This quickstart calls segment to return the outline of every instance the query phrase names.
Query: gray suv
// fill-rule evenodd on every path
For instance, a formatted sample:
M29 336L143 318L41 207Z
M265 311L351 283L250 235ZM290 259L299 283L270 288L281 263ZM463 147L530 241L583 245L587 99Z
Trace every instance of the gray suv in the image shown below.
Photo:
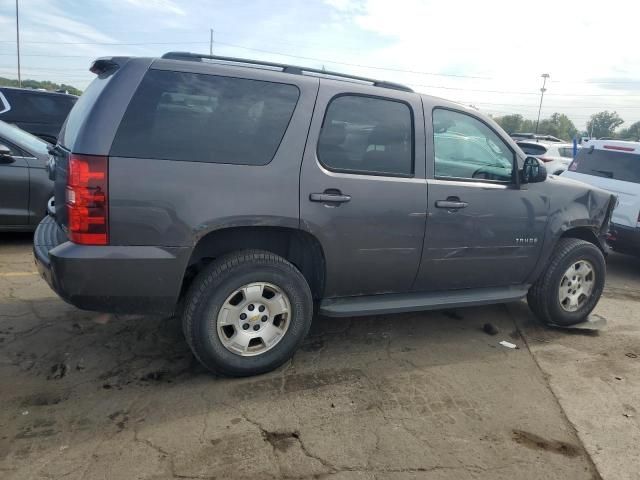
M290 358L305 336L315 313L341 317L507 302L527 298L532 309L543 322L565 325L583 321L595 306L605 285L604 241L615 196L583 184L549 176L534 158L528 158L496 123L471 108L414 92L403 85L293 66L239 59L174 52L159 58L101 58L90 67L97 76L70 112L50 161L57 210L37 227L34 245L36 262L43 277L62 298L79 308L109 312L182 314L185 337L197 358L210 370L229 375L250 375L272 370Z

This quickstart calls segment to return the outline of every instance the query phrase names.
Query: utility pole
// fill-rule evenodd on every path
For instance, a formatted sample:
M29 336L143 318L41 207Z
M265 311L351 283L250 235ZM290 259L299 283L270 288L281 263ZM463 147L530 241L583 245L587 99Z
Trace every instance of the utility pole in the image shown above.
M15 5L16 3L16 28L17 50L17 57L18 75L18 79L19 87L22 87L21 78L20 55L20 49L19 26L19 11L18 0L16 0Z
M213 29L210 29L210 56L213 56Z
M543 85L541 89L540 88L541 94L541 96L539 108L537 120L535 132L537 135L539 125L541 110L543 100L545 91L546 91L546 87L545 89L547 79L550 78L550 74L545 73L540 76L543 78Z

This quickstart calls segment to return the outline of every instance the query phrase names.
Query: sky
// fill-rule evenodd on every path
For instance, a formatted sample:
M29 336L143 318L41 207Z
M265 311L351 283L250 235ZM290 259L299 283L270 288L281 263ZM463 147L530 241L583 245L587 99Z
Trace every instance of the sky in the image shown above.
M51 80L85 89L94 76L87 70L95 57L117 55L156 56L173 51L209 52L210 29L214 29L213 54L267 60L337 71L403 83L417 91L476 106L485 113L500 115L515 113L536 119L543 73L550 74L542 109L542 119L556 112L566 113L580 129L584 127L590 115L601 110L616 110L625 121L623 128L640 119L640 52L637 35L640 1L540 0L529 2L483 0L136 0L19 0L22 79ZM17 78L15 0L0 0L0 77Z

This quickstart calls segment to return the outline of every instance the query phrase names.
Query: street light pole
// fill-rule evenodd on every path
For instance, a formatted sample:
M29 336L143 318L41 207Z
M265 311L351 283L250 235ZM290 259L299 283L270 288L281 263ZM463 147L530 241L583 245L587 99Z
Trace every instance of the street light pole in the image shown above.
M19 26L19 11L18 0L14 3L16 4L16 26L17 56L18 78L19 87L22 87L21 79L20 56L20 49Z
M210 56L213 56L213 34L214 32L212 28L210 30Z
M544 94L546 90L545 85L546 87L546 82L550 75L546 73L542 75L543 81L543 85L541 89L540 88L541 93L541 97L540 102L538 114L536 125L535 133L537 134L539 125L541 110Z

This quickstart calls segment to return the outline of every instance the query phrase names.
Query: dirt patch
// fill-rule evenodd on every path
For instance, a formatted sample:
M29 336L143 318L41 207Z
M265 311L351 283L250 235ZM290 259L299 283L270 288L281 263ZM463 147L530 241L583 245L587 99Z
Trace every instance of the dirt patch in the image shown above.
M583 452L582 448L565 442L554 440L548 440L532 433L520 430L514 430L512 433L513 440L517 443L531 449L547 451L569 457L575 457L581 455Z
M21 401L21 406L25 407L34 406L49 406L56 405L68 399L69 397L69 392L40 392L24 397Z

